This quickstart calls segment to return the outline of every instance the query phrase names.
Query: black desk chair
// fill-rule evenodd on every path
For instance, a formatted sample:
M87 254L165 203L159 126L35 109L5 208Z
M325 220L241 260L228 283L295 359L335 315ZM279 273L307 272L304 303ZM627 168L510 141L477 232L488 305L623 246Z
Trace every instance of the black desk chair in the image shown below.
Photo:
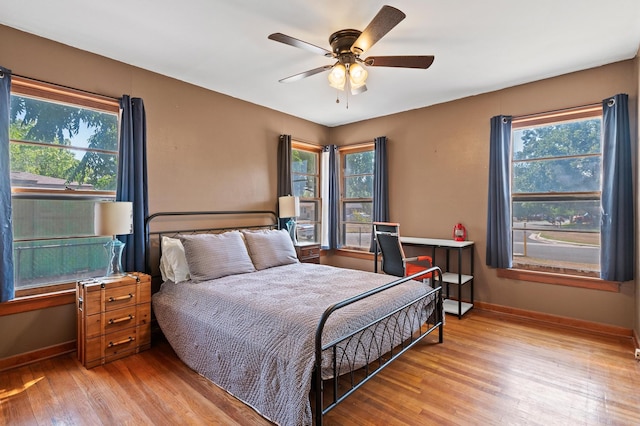
M399 223L373 222L374 237L377 242L377 246L382 256L382 269L384 273L400 277L409 276L428 269L432 266L432 258L429 256L419 256L410 258L406 258L400 241L399 228ZM415 278L424 280L432 277L432 272Z

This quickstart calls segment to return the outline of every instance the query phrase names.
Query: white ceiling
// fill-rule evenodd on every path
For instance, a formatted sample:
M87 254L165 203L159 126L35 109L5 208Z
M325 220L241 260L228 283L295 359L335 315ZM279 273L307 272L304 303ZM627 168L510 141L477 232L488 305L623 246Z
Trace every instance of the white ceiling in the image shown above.
M98 1L76 0L0 0L0 23L53 40L328 126L339 125L431 105L631 58L637 53L640 43L640 0L390 0L382 1L328 0L319 1L303 0L120 0ZM340 104L336 104L337 91L329 86L324 72L293 83L278 83L279 79L333 62L328 58L266 39L270 33L280 32L330 50L328 36L339 29L352 28L363 30L385 3L401 10L408 16L364 55L435 55L434 64L427 70L369 67L368 92L349 97L348 108L342 91Z

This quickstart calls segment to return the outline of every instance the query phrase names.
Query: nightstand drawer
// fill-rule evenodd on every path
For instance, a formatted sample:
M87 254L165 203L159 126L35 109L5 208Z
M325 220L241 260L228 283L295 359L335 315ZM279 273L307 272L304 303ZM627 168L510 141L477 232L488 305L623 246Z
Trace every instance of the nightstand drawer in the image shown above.
M135 277L130 276L126 276L116 280L93 280L81 281L77 284L82 287L82 291L80 295L82 305L81 307L87 316L99 313L106 310L112 310L130 306L136 305L138 288Z
M319 257L320 253L320 248L316 246L310 246L308 247L301 247L300 250L300 257L302 258Z
M307 263L320 263L320 243L310 243L312 244L297 245L295 246L297 255L300 262Z
M111 356L130 351L135 349L138 343L137 338L137 327L126 329L107 334L105 335L104 344L104 355L107 359Z
M85 325L87 338L91 338L102 334L136 326L136 305L119 309L87 316Z
M104 309L107 311L118 309L129 306L135 306L137 302L136 297L136 284L125 286L119 288L107 289L105 292L105 302Z

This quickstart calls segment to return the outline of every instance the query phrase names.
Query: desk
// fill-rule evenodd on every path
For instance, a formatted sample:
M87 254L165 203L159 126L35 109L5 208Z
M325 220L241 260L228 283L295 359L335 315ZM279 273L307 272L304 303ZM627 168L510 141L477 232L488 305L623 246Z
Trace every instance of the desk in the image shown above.
M404 237L400 236L400 242L404 245L413 246L432 247L432 257L434 265L436 265L436 249L444 249L446 252L446 265L443 270L442 279L445 284L445 293L444 308L445 312L457 315L459 320L466 312L473 308L474 300L474 284L473 279L474 268L473 241L458 241L443 239L439 239L415 237ZM469 274L462 273L462 254L465 249L469 249ZM450 251L457 251L457 271L450 271ZM470 294L470 298L469 302L462 302L462 290L464 284L469 284ZM457 301L449 299L450 294L449 289L449 285L458 285ZM377 272L378 268L378 253L376 249L374 256L374 271Z

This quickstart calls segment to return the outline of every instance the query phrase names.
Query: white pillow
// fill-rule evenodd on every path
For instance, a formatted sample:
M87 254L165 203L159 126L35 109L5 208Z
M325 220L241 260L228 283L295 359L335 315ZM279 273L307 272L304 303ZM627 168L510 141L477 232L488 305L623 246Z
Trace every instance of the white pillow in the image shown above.
M191 278L195 282L210 280L230 275L243 273L254 272L255 268L252 262L240 232L234 231L218 234L208 234L184 235L179 237L184 247Z
M191 279L190 278L189 268L186 260L184 247L179 239L162 236L161 247L162 254L160 262L160 270L163 281L170 280L177 283Z
M286 230L267 230L269 231L243 232L251 258L256 269L260 270L283 265L298 263L296 252L289 234Z

